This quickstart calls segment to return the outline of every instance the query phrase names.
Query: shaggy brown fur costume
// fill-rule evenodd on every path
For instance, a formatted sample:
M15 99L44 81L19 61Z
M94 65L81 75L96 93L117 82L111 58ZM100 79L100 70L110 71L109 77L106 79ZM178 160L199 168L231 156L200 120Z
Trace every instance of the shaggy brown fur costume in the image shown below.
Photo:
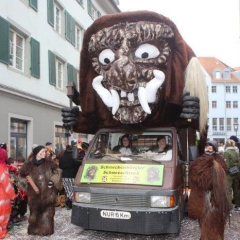
M191 192L188 203L189 205L188 212L190 218L199 220L200 227L201 233L201 240L220 240L224 239L224 229L227 219L229 215L229 209L227 197L227 183L226 176L227 168L224 159L219 155L215 154L211 156L205 154L193 161L190 165L189 173L189 177Z
M57 171L58 165L52 160L45 160L42 164L38 166L34 165L32 160L25 162L20 171L21 178L22 177L30 176L40 191L37 195L33 188L28 184L27 190L28 196L28 203L30 211L29 223L28 228L28 234L43 236L50 235L54 234L54 219L55 211L56 187L60 183L55 182L52 188L48 188L48 184L51 179L53 181L60 178L53 178L52 173Z

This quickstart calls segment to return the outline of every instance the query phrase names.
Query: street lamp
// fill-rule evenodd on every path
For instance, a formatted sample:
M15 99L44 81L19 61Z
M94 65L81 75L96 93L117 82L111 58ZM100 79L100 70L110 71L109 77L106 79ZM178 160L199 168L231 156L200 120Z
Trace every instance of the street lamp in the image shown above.
M237 133L239 124L238 123L234 123L233 125L234 127L234 131L236 132L236 136L237 138Z

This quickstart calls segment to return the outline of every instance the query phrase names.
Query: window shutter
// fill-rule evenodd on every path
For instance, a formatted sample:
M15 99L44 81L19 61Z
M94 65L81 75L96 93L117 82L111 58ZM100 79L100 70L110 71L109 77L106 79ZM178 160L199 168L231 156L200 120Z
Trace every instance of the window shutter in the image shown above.
M65 12L65 35L67 40L75 46L75 21L71 15L66 11Z
M98 11L97 12L98 17L101 17L101 13L102 12Z
M68 82L73 82L74 81L73 70L74 67L70 64L68 62L67 66L68 80Z
M88 13L92 18L92 4L91 0L88 0L87 5L88 9Z
M48 2L47 1L48 5L47 14L48 22L50 25L54 27L54 4L53 0L47 0Z
M73 80L76 85L77 86L78 86L77 77L78 72L76 68L73 68Z
M1 31L0 38L0 62L4 63L4 64L8 65L10 60L10 45L9 41L10 35L10 26L9 22L4 19L5 18L0 17L0 27Z
M72 31L71 32L72 34L71 37L72 35L71 40L72 45L76 46L75 45L75 22L74 18L71 18L72 22L71 20L71 27Z
M31 38L31 74L33 77L40 78L40 43L36 40L33 38Z
M71 42L71 16L66 10L65 12L65 36L68 41Z
M29 4L31 8L32 7L35 11L38 11L38 0L29 0Z
M54 54L55 53L52 53L49 49L48 53L49 61L49 84L56 86L56 58Z

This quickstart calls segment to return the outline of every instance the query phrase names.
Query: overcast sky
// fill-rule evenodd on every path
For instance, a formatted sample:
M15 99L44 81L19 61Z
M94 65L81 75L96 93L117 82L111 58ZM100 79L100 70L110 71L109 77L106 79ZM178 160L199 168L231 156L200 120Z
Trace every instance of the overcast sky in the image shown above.
M145 10L149 10L157 12L171 19L175 23L184 39L192 48L198 57L215 57L222 61L231 67L240 67L240 37L239 17L240 13L239 8L239 0L119 0L120 3L119 8L123 11Z

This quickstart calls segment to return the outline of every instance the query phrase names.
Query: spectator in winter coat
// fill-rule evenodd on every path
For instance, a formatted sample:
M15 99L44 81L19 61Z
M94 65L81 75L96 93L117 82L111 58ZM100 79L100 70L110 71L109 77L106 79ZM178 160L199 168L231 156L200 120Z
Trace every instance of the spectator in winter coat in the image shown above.
M7 228L10 216L11 210L11 204L10 200L12 200L16 197L11 181L9 177L8 168L6 164L7 156L7 152L4 148L0 148L0 201L1 199L0 208L0 239L6 238L10 236L7 232Z
M240 212L240 202L239 183L239 179L238 175L234 176L230 176L228 172L227 174L228 194L228 200L230 209L234 208L233 207L232 204L232 200L234 200L235 205L235 209L236 211ZM234 166L238 166L238 154L236 151L235 144L234 140L228 139L225 145L224 158L228 169Z
M79 162L75 161L74 160L72 157L72 148L69 144L68 146L67 144L66 149L62 155L60 156L59 163L59 168L62 169L62 179L63 185L67 195L66 205L67 209L71 209L72 207L73 187L73 183L79 167L80 166Z

